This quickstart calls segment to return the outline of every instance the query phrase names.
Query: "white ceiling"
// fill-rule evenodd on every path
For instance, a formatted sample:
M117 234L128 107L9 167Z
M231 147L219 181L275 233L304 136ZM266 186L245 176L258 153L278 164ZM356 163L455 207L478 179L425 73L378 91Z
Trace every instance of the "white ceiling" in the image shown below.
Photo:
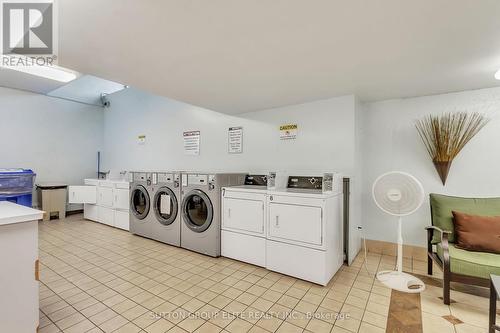
M353 93L366 101L424 95L495 86L500 85L492 76L500 66L500 0L230 0L60 0L60 65L82 72L131 85L161 95L226 113L240 113Z

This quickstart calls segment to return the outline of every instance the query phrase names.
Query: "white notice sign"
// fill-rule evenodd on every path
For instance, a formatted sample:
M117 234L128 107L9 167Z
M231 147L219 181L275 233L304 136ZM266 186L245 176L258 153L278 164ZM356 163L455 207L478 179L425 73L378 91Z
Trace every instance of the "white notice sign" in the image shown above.
M243 127L230 127L228 133L228 153L233 154L243 153L242 152L243 129Z
M184 144L184 150L186 155L199 155L200 153L200 131L190 131L186 132L183 132Z
M170 195L162 194L160 198L160 213L164 215L170 215L171 213L171 204Z

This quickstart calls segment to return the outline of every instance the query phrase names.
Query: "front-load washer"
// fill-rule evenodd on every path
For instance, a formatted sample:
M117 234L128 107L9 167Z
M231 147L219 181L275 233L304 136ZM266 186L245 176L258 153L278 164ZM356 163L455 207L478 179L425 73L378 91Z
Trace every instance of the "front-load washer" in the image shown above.
M151 238L151 209L150 205L151 201L151 196L152 174L148 172L132 172L132 181L130 184L130 232L141 236Z
M153 190L151 201L151 212L153 221L151 225L151 238L161 242L176 246L180 246L180 215L179 208L181 197L180 176L180 172L155 172L154 182L152 186Z
M181 247L187 249L214 257L220 256L221 250L221 188L227 186L243 185L245 181L245 174L235 173L231 174L191 173L183 173L181 177L182 179L182 192L181 215L182 219L181 228Z

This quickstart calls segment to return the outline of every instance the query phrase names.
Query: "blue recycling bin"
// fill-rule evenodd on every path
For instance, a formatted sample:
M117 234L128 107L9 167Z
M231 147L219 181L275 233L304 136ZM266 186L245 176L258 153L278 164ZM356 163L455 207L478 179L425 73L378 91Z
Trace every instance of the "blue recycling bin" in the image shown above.
M31 169L0 169L0 201L8 201L32 208L32 195L34 183L36 175Z

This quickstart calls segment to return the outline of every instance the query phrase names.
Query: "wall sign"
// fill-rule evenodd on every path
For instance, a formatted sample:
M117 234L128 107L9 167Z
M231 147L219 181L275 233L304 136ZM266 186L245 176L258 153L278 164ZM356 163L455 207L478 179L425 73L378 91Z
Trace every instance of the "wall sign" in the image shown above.
M242 153L243 135L243 127L230 127L228 131L228 153L233 154L237 154Z
M184 151L186 155L199 155L200 153L200 131L186 131L188 132L183 132L184 146Z
M280 139L283 140L291 140L296 139L298 130L298 125L296 124L286 124L281 126L280 127Z

